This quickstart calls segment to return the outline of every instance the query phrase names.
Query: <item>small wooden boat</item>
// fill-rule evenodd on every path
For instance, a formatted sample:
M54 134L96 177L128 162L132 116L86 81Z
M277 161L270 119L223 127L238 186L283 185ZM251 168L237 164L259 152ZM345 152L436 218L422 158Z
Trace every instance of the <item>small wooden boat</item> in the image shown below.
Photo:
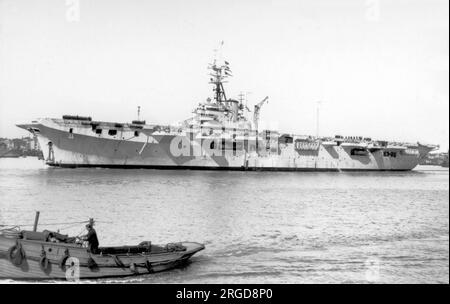
M81 244L74 241L76 239L54 232L45 230L41 232L33 231L4 230L0 237L0 279L18 279L22 280L53 279L65 279L69 280L120 277L138 275L159 272L177 267L185 263L191 256L205 248L202 244L191 242L170 243L165 245L154 245L147 241L135 246L107 247L99 247L95 254Z

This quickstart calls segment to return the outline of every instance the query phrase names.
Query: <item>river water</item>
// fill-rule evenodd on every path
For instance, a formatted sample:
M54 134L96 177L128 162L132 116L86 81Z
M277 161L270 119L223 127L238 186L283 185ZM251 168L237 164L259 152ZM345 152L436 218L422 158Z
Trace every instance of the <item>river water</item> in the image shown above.
M351 173L180 171L101 169L71 169L49 168L35 158L0 159L0 224L21 224L23 229L33 223L35 210L40 210L40 229L60 229L62 233L76 235L83 231L84 224L51 226L50 223L83 221L94 217L101 246L111 245L136 244L144 240L150 240L156 244L189 240L204 243L207 248L195 255L187 266L166 272L139 277L111 280L106 282L161 283L449 283L449 170L438 167L419 167L410 172L355 172Z

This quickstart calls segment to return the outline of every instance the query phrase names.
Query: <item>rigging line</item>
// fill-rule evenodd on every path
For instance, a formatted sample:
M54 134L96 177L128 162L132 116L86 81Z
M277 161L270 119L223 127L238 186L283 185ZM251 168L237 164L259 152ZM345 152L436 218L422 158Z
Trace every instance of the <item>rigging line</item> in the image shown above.
M69 229L74 227L79 226L78 222L77 224L73 224L71 225L58 227L58 230Z
M88 223L89 221L89 220L87 221L73 222L69 222L51 223L39 223L40 226L43 225L49 226L56 225L76 224ZM32 224L0 224L0 227L17 226L35 226Z
M0 227L6 227L21 226L33 226L31 223L30 225L26 224L27 225L19 224L20 225L15 224L11 225L12 224L0 224Z
M4 228L0 229L0 231L4 231L11 230L19 229L20 231L20 226L18 225L11 225L7 226L4 226L9 228Z
M70 222L52 223L39 223L40 226L47 226L66 225L89 223L89 220L86 221L74 222ZM28 227L35 226L32 224L0 224L0 227L10 227L21 226ZM97 223L112 223L114 222L108 221L94 221ZM65 227L67 226L63 226L61 227Z
M84 232L84 229L80 230L80 232L75 236L78 237Z

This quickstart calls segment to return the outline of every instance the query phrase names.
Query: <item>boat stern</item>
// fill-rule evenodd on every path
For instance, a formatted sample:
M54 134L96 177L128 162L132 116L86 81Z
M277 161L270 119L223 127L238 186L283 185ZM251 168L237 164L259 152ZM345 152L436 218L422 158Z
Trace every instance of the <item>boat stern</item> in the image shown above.
M202 244L194 242L181 242L181 245L185 247L186 248L185 252L190 254L194 254L200 251L205 249L205 246Z

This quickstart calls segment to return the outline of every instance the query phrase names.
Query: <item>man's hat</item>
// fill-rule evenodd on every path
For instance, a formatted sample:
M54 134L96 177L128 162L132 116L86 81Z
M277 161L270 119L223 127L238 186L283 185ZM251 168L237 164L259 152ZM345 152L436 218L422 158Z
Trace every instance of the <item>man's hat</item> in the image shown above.
M90 217L89 222L90 223L86 224L86 228L92 228L94 225L94 220L95 219L91 218Z

